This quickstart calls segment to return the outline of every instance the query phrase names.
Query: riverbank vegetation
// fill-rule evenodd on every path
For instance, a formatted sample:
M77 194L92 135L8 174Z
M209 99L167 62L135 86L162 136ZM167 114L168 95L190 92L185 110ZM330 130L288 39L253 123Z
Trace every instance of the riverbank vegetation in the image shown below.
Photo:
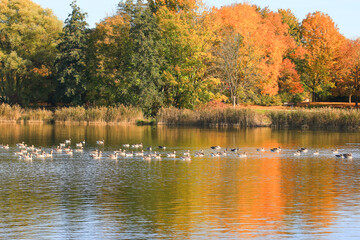
M154 0L144 1L121 1L113 15L104 18L93 28L88 27L85 14L74 1L71 5L72 11L63 24L49 9L45 9L29 0L5 0L0 2L0 101L13 105L17 104L23 107L35 106L41 103L47 106L71 106L71 110L65 108L54 112L60 121L123 121L122 109L108 107L122 105L130 109L139 107L144 115L154 118L162 108L196 109L207 102L214 101L235 104L281 105L285 102L298 102L308 98L313 101L348 98L357 100L360 89L360 41L348 39L342 35L330 16L321 12L310 13L302 20L296 18L290 9L274 11L244 2L218 8L208 8L199 0L173 1ZM51 115L48 111L28 112L24 119L32 120L49 119ZM209 119L204 112L201 118L206 122L220 122L222 115L216 112L218 120ZM246 118L237 122L249 124L250 113L245 112ZM18 119L21 113L14 111L8 119ZM225 114L240 114L236 109Z
M263 108L255 107L233 107L229 105L212 106L206 105L195 110L185 109L180 109L173 107L160 109L154 118L146 118L140 108L128 107L121 105L113 107L68 107L56 108L52 110L37 108L22 108L17 105L11 106L7 104L0 104L0 122L42 123L95 124L126 124L149 125L190 126L221 127L238 127L242 128L251 127L270 127L283 129L287 128L298 129L310 129L314 130L318 129L331 130L335 129L360 130L360 110L356 109L350 109L323 107L317 108L289 107L276 108L272 107Z
M283 129L287 128L309 130L307 129L316 130L322 129L325 130L360 130L360 111L357 109L337 109L325 107L321 108L303 109L305 108L273 109L236 108L228 107L226 108L207 108L194 111L194 110L170 108L160 110L158 118L159 124L174 125L183 125L219 127L271 127Z
M127 107L120 105L113 107L91 107L87 108L81 107L67 107L57 108L53 110L48 110L40 108L26 108L24 109L17 105L11 106L7 104L0 104L0 121L5 122L29 122L52 123L98 123L102 124L117 123L127 123L134 124L138 121L146 123L148 121L143 115L141 109L132 107Z

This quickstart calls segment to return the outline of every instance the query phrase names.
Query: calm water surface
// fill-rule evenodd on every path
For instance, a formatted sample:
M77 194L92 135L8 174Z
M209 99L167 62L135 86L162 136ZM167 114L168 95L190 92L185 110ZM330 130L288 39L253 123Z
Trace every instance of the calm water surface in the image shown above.
M360 133L282 131L265 128L241 130L121 126L92 126L24 125L0 124L0 143L9 144L11 149L0 149L0 239L248 239L360 239ZM16 143L23 141L29 145L40 146L48 152L69 137L72 141L71 147L75 148L75 143L86 140L85 153L74 153L73 157L55 152L53 159L25 161L14 155L18 150ZM121 148L124 143L143 143L145 151L149 145L164 156L161 160L144 161L141 157L123 158L112 160L105 157L100 160L90 159L89 152L95 149L103 150L105 156ZM239 158L234 152L219 158L211 158L211 145L232 148L237 147L248 154L248 158ZM189 149L192 155L201 149L205 150L205 158L192 157L192 161L184 161L179 158ZM338 148L340 153L353 153L354 158L350 160L336 158L331 151ZM307 147L310 151L299 156L293 154L299 147ZM268 149L279 146L284 150L280 153L273 153ZM167 158L166 153L177 151L177 158ZM96 140L105 139L105 146L96 146ZM158 150L159 145L167 145L167 150ZM260 147L267 149L264 153L255 151ZM320 150L319 156L312 155L315 150ZM141 151L129 148L128 151Z

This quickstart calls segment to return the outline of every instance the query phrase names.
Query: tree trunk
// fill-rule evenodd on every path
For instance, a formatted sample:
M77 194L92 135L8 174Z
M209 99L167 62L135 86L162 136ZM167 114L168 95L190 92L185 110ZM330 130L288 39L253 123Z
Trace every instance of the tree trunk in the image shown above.
M358 105L358 95L356 95L356 101L355 106L357 109Z
M351 105L351 101L352 95L349 95L349 102Z

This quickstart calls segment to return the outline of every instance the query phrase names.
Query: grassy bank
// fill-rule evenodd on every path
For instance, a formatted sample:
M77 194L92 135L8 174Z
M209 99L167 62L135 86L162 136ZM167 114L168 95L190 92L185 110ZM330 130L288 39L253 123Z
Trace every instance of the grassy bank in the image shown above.
M233 108L229 107L225 108L204 109L194 111L190 110L173 108L161 109L158 116L158 120L159 124L174 125L216 126L230 126L249 127L270 126L278 128L311 129L343 129L360 130L360 111L356 109L345 109L323 108L310 109L298 108L294 108L282 110L263 110L255 109Z
M126 107L122 105L114 107L94 107L90 108L78 107L66 107L55 109L54 111L42 109L25 109L18 106L11 106L7 104L0 104L0 121L5 122L37 122L48 123L52 122L59 123L97 123L101 124L118 123L129 123L133 124L139 121L144 121L143 113L140 109L132 107Z

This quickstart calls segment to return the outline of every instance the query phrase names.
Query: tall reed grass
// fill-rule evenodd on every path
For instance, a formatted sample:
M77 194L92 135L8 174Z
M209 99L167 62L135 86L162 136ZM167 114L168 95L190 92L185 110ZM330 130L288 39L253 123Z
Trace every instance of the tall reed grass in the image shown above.
M272 110L267 113L271 121L273 126L281 128L286 127L294 128L325 129L360 129L360 111L357 109L341 109L324 107L324 108L303 109L299 108L290 111L288 110Z
M16 121L20 120L22 116L24 111L21 107L17 105L11 106L7 104L2 103L0 106L0 120L3 121Z
M143 120L143 114L141 109L133 107L128 107L121 105L113 107L94 107L85 109L84 107L77 107L59 108L55 110L54 117L55 122L81 122L104 123L134 123L138 120Z
M10 121L14 122L18 121L35 122L67 122L106 123L136 123L136 122L144 119L141 109L133 107L128 107L121 105L113 107L96 107L86 108L78 106L79 107L67 107L59 108L54 111L42 109L24 109L17 105L12 106L4 103L0 105L0 121Z
M261 111L253 109L249 109L226 107L228 108L213 108L197 110L191 110L171 108L167 108L161 109L158 115L158 121L160 124L175 125L186 125L209 126L213 125L220 126L234 126L247 127L270 126L281 128L312 129L360 129L360 110L354 109L341 109L327 108L305 109L301 108L280 110L265 110Z
M186 125L209 126L232 126L249 127L268 126L271 124L268 117L264 114L255 110L249 109L241 109L228 107L226 108L214 108L195 110L182 109L170 108L164 108L159 111L158 118L158 124L177 125Z

